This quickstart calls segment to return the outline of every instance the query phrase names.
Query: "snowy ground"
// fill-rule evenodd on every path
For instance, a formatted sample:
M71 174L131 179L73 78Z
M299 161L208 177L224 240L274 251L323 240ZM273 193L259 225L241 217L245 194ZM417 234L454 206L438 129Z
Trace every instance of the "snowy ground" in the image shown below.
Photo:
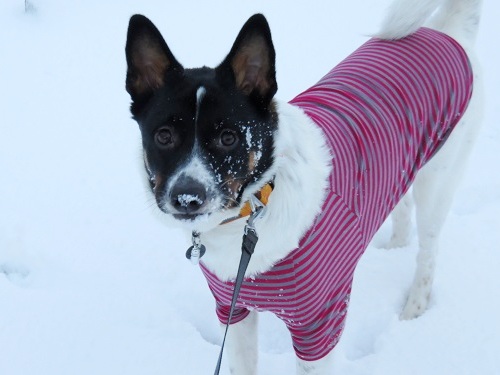
M129 98L124 89L125 65L123 49L129 15L145 13L159 26L176 56L185 66L216 65L225 56L242 24L254 11L266 13L272 28L277 54L279 97L287 100L313 83L374 32L389 0L323 1L297 3L281 1L224 2L220 0L173 2L162 1L32 0L35 10L25 15L23 0L0 1L0 375L212 374L221 337L211 296L200 272L183 258L187 243L180 233L164 227L153 209L154 203L144 192L140 172L139 132L128 111ZM486 78L487 105L484 126L444 232L431 309L419 319L403 323L397 319L414 267L415 237L410 247L389 251L377 248L390 234L385 224L359 265L347 327L336 352L335 374L438 375L500 374L499 274L500 258L500 174L496 166L500 164L500 72L500 53L498 47L500 4L486 0L478 44ZM292 374L295 360L288 335L281 323L270 315L263 315L261 342L261 374Z

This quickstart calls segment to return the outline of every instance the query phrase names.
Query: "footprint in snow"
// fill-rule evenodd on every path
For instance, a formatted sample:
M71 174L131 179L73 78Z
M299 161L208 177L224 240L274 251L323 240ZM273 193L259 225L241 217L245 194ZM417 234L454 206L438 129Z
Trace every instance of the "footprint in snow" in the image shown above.
M25 286L29 284L29 277L30 273L28 269L24 266L7 263L0 263L0 276L3 274L6 278L8 280L15 285L20 286Z

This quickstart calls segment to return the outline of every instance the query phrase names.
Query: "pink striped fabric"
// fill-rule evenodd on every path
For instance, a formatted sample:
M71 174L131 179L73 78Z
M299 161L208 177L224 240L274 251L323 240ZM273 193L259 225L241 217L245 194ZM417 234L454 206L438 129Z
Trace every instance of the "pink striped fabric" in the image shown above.
M317 360L324 356L335 346L343 330L355 266L374 234L412 183L416 173L432 156L446 139L467 107L472 91L472 73L466 54L456 42L444 34L423 28L411 36L396 42L371 39L331 71L314 86L296 97L290 103L301 108L324 132L331 150L333 164L328 193L322 211L296 249L267 272L244 281L232 323L242 320L250 310L271 311L284 321L292 336L295 352L303 360ZM227 322L234 283L221 281L202 265L202 269L216 300L216 311L221 322Z

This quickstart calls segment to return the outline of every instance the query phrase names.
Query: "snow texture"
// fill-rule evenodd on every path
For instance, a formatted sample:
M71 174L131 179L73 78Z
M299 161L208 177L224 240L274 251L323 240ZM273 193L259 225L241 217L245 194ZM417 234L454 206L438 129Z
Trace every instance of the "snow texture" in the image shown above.
M228 2L223 0L172 2L154 0L117 2L32 0L27 13L21 0L0 1L0 81L1 85L0 186L0 375L212 374L222 336L214 311L214 301L199 269L186 261L184 253L190 242L179 232L164 226L144 186L139 131L128 110L130 99L124 88L126 67L124 49L128 18L135 13L146 14L157 24L178 60L187 67L218 64L227 54L241 26L255 11L265 13L271 25L277 53L278 97L288 100L315 82L376 31L390 0L359 0L351 2L294 2L276 1ZM388 251L380 248L390 235L390 224L383 225L358 266L346 329L335 353L334 374L383 375L494 375L500 373L499 275L500 255L500 175L496 166L500 164L500 69L500 51L495 38L499 35L500 3L486 1L477 42L486 80L486 112L482 131L443 233L431 308L419 319L403 322L398 319L412 276L417 245L414 233L409 247ZM263 314L260 331L260 369L262 374L293 374L294 356L287 330L274 316Z

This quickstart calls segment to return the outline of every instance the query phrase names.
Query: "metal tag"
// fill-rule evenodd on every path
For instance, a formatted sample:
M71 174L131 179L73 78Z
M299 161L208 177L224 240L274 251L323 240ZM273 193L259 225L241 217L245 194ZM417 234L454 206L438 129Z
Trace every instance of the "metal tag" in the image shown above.
M205 254L206 250L206 247L202 244L198 244L200 245L194 245L188 248L186 252L186 258L190 260L194 265L198 264L201 257Z

